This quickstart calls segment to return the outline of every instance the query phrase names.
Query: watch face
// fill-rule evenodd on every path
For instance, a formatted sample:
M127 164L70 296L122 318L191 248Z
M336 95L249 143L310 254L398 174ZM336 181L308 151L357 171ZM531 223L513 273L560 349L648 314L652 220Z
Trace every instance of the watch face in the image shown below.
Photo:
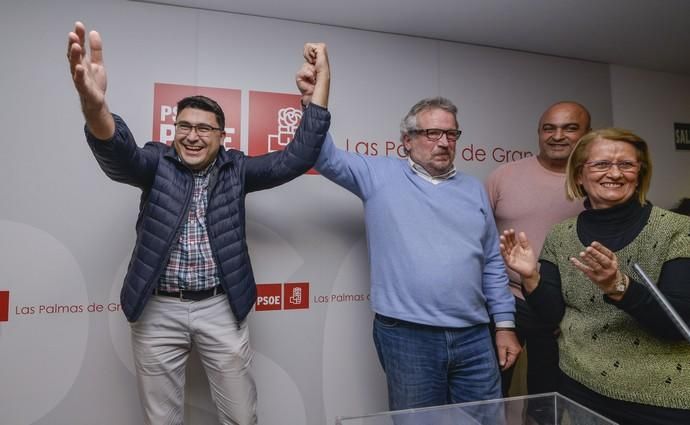
M616 291L620 293L621 293L625 292L626 288L626 286L623 282L616 284Z

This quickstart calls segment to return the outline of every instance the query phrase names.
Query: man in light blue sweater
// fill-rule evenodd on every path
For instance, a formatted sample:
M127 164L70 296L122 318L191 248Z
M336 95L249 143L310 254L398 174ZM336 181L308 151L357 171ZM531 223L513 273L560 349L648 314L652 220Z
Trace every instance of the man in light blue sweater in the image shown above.
M458 137L457 108L444 97L420 100L401 122L401 136L408 158L371 157L346 152L336 147L328 135L315 168L324 176L358 196L363 201L371 271L371 303L376 315L374 322L374 340L382 367L387 375L390 410L501 398L499 365L503 370L514 363L521 349L513 331L515 307L504 265L499 251L497 231L486 193L480 181L456 170L453 164ZM306 104L310 99L310 69L302 69L298 84ZM489 323L496 323L496 353L493 349Z

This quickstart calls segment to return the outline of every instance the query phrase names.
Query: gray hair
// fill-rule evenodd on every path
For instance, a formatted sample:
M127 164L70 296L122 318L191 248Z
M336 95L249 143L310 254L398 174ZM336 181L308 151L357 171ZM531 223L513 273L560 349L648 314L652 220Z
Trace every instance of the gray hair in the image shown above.
M420 112L431 109L440 109L453 114L457 126L457 115L458 109L451 101L444 97L438 96L439 97L434 97L422 99L413 106L402 120L400 126L400 133L401 141L403 141L404 137L417 129L417 116Z

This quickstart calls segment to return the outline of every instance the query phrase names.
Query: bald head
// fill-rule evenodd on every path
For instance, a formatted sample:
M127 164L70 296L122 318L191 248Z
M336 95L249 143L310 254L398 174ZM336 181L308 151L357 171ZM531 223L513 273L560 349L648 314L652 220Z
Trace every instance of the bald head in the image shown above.
M591 128L591 117L589 111L581 104L577 102L571 101L560 101L550 106L542 115L539 122L539 126L541 127L543 123L545 118L555 110L567 110L574 114L581 114L584 118L585 122L585 126L589 131Z
M546 168L555 172L564 172L568 157L577 141L590 130L591 118L587 109L579 103L570 101L563 101L551 105L542 115L539 122L538 134L539 138L539 148L538 161Z

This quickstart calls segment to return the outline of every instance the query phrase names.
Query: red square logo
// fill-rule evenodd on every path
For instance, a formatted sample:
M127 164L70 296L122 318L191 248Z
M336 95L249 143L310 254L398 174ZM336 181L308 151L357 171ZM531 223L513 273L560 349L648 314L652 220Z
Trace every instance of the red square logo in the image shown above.
M9 291L0 291L0 322L7 322L9 318Z
M249 140L248 155L253 156L262 155L271 152L283 150L293 139L302 117L302 110L300 102L300 95L268 92L249 91ZM308 174L317 174L315 170L309 170Z
M177 102L186 96L201 95L206 96L216 101L224 111L225 119L225 129L226 136L223 142L224 149L234 149L241 150L240 126L241 112L241 90L232 89L203 87L158 83L154 83L153 140L170 145L174 138L174 124L177 111Z
M292 139L302 117L302 113L299 95L267 92L249 91L249 144L248 155L256 156L276 151L283 150Z
M284 309L288 310L291 309L309 309L309 282L300 282L298 283L285 283L283 287L284 289Z
M282 285L278 283L276 284L257 284L257 290L256 311L282 310Z

